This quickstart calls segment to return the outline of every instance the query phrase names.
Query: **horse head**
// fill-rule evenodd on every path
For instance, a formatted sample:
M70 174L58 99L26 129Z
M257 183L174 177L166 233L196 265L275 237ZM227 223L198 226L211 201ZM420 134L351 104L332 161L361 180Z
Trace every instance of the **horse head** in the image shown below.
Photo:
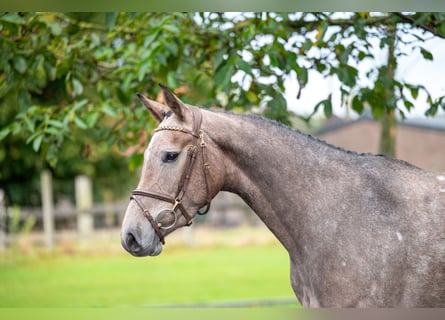
M129 204L126 210L121 230L121 241L124 248L134 256L154 256L161 253L166 235L181 227L190 225L197 212L207 212L210 206L210 202L219 190L219 178L214 173L210 178L211 162L216 156L215 151L207 151L212 143L203 128L203 121L202 112L199 108L191 106L185 104L165 87L161 85L165 100L165 105L149 99L138 93L139 98L159 123L144 153L144 160L140 180L138 185L131 195Z

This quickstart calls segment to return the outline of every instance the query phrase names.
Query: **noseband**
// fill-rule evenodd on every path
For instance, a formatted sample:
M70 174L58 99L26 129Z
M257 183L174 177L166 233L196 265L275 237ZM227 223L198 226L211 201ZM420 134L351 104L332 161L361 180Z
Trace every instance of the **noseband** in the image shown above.
M207 198L203 213L198 211L198 214L204 214L209 211L211 201L208 182L208 176L209 164L207 163L206 144L204 140L204 134L201 129L202 115L198 108L190 108L192 115L192 120L193 126L191 131L182 127L166 126L161 126L156 129L154 133L164 130L176 131L193 136L191 143L188 147L186 162L175 196L173 197L169 195L149 190L135 190L131 192L130 200L134 200L145 216L148 220L159 237L162 244L165 244L165 240L161 230L168 230L175 226L177 221L177 210L179 210L186 220L186 225L189 226L192 224L192 218L182 204L182 200L186 192L197 154L198 146L201 150ZM166 202L173 204L171 209L163 210L154 218L138 197L141 196L152 198ZM168 211L174 215L174 222L170 225L164 226L157 219L163 211Z

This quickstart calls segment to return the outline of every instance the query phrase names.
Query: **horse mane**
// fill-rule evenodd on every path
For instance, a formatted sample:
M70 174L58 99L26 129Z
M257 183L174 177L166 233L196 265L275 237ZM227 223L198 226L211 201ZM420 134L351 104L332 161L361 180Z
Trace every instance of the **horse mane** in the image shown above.
M377 157L385 159L389 161L412 167L418 169L415 165L403 160L395 158L385 154L377 154L369 152L361 153L331 144L315 136L303 132L297 129L285 125L277 121L255 114L245 114L222 110L211 110L209 111L225 114L229 116L239 118L254 123L260 127L268 130L270 129L282 133L285 138L289 140L299 140L304 139L309 142L313 143L341 153L347 155L358 157Z

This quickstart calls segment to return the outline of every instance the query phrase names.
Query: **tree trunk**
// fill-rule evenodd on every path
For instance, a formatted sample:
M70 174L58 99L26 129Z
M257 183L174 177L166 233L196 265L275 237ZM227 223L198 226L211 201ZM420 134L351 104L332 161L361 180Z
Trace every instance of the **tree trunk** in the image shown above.
M395 157L396 155L396 140L397 122L395 110L396 110L396 100L393 82L395 72L397 65L394 53L395 45L396 27L388 27L388 37L389 41L388 48L388 55L386 75L381 75L389 80L391 84L385 90L385 101L383 102L385 105L385 111L380 121L381 128L379 152L385 154Z
M397 122L394 110L387 110L384 114L380 120L381 131L380 136L380 141L379 152L385 154L395 157L396 155L396 140Z

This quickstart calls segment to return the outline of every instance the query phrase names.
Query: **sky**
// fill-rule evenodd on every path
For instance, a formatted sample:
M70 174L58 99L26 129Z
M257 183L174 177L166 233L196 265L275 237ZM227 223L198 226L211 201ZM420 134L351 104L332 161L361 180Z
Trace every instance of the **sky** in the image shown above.
M404 80L413 84L422 84L427 88L434 99L445 94L445 39L434 38L425 42L422 46L433 54L434 61L426 61L418 50L407 56L400 58L396 76L398 80ZM329 93L333 92L333 111L335 115L342 117L349 116L354 118L358 115L351 109L348 114L347 108L340 103L339 86L338 80L334 79L326 79L316 72L310 72L309 82L302 92L299 100L295 97L299 87L295 79L289 79L286 83L286 98L288 103L289 109L299 114L309 114L317 102L328 97ZM420 94L415 104L415 108L411 113L407 114L407 118L425 118L424 113L428 106L427 106L424 95ZM386 61L386 52L378 52L375 56L374 67L381 65ZM445 112L442 111L437 115L444 116Z

